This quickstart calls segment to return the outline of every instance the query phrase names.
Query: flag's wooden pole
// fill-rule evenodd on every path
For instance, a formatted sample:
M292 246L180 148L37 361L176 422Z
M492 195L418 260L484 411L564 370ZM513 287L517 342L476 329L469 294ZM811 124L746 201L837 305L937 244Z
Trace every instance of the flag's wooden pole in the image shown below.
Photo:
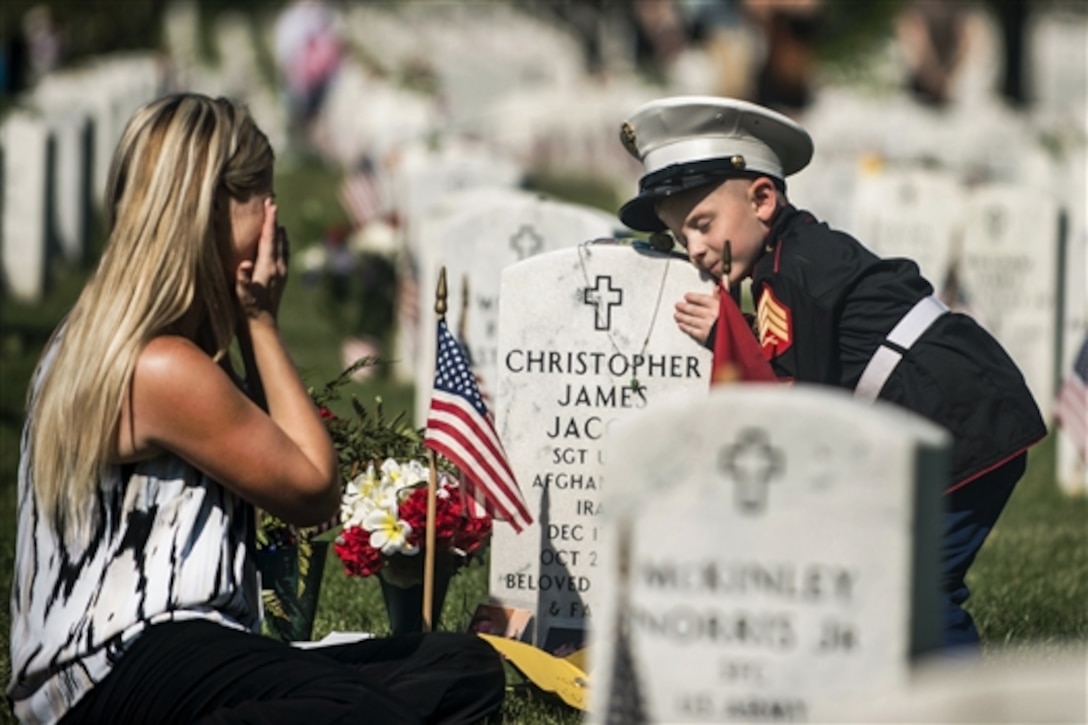
M432 613L434 594L434 576L436 549L437 468L435 451L428 449L429 471L424 558L422 617L423 631L428 632L433 630ZM445 266L440 269L435 301L436 325L445 317L447 306L447 291Z
M461 311L458 326L458 336L460 341L467 341L467 316L469 305L469 287L468 276L467 274L462 277ZM465 342L462 342L463 347Z

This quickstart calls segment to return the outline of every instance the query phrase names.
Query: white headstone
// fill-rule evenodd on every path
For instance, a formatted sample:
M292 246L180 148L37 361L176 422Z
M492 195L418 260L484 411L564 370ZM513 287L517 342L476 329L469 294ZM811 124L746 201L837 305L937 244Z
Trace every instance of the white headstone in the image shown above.
M414 310L398 305L395 359L395 373L399 379L415 380L414 370L421 356L421 338L425 337L419 315L424 308L434 305L434 289L424 289L419 278L422 242L419 231L434 208L449 193L476 187L512 189L521 181L521 170L516 164L488 152L486 148L462 139L447 139L436 149L422 142L405 146L389 170L394 207L402 222L403 264L415 267L418 302Z
M1083 131L1088 120L1088 41L1088 21L1082 9L1074 10L1074 2L1063 8L1061 3L1032 13L1026 29L1026 79L1031 97L1038 106L1060 114L1068 122L1077 126Z
M840 391L814 386L717 386L707 395L673 395L656 407L615 425L608 442L601 558L604 605L594 614L591 645L592 722L707 722L823 719L824 708L845 697L899 684L906 678L913 657L939 646L943 617L939 591L940 495L947 482L947 434L918 416L884 404L866 407Z
M971 189L966 206L966 223L959 273L969 312L995 337L1018 364L1045 418L1049 419L1056 387L1059 271L1062 265L1059 227L1060 207L1055 198L1019 187L1005 184L987 184Z
M52 201L52 217L51 226L57 237L61 251L68 262L75 265L83 264L87 251L91 205L90 174L91 167L90 126L87 118L83 113L73 112L51 120L49 124L53 131L54 142L50 172Z
M955 246L962 231L964 191L957 178L946 172L913 168L891 167L858 174L854 193L854 222L846 229L881 257L906 257L917 262L923 275L940 292L955 254Z
M165 87L163 69L159 60L153 52L135 52L119 53L97 57L80 71L79 103L91 117L93 126L93 147L94 168L92 176L92 194L96 203L102 203L111 159L125 127L135 111L143 104L161 95Z
M550 199L525 191L505 190L500 193L475 193L476 203L465 205L465 210L446 218L439 235L420 244L421 290L434 292L441 267L445 267L449 289L449 308L447 319L469 354L485 395L496 390L496 348L498 341L498 308L501 273L506 266L535 255L601 238L613 238L621 226L613 215L594 208ZM435 340L432 335L421 335L416 368L416 421L424 420L429 402L428 392L433 383ZM422 305L421 310L421 330L435 330L434 305Z
M787 191L790 202L799 208L809 211L821 221L836 229L851 231L854 220L855 188L861 172L861 161L852 154L833 155L821 154L810 165L787 180Z
M87 250L91 207L91 180L93 157L90 119L86 108L80 104L80 74L71 72L59 72L46 75L34 89L36 102L51 133L52 143L48 176L50 228L65 259L72 264L82 264Z
M482 144L454 137L440 140L436 146L420 140L403 148L396 163L390 169L395 205L407 228L407 239L410 247L414 246L414 227L446 193L475 186L514 187L521 183L523 171L517 164L492 152Z
M4 289L15 298L31 302L39 300L46 289L48 264L47 182L49 130L40 117L23 111L16 111L9 114L0 127L0 148L3 158L0 182L2 193L2 234L0 244Z
M582 644L589 618L606 593L597 580L602 492L610 486L627 486L624 480L604 480L604 445L614 424L647 408L653 410L659 397L672 390L707 390L711 371L711 352L680 332L672 318L673 306L687 291L713 292L714 282L700 275L685 257L656 253L638 245L597 243L545 253L507 267L503 272L499 308L498 367L495 415L497 429L535 522L520 534L499 522L491 543L489 593L496 603L534 612L533 642L554 654Z

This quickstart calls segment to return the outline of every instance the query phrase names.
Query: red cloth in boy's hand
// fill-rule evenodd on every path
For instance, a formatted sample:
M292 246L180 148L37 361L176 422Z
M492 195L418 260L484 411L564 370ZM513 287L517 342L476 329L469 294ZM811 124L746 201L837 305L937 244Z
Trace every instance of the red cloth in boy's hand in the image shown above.
M750 324L745 318L731 295L725 289L719 294L720 306L713 351L713 368L711 385L730 382L775 382L777 379L752 332Z

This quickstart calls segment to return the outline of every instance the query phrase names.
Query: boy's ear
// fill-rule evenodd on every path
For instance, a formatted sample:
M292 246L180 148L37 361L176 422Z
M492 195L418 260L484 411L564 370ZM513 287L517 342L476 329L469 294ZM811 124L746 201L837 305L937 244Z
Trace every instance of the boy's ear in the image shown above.
M777 210L778 202L778 193L773 181L767 177L761 176L754 180L749 188L749 196L758 217L763 223L769 223Z

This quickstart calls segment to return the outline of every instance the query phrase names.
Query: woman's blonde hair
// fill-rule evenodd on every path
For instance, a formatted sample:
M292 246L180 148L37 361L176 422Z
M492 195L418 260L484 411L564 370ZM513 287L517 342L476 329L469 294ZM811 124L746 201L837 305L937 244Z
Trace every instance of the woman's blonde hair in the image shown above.
M197 344L217 360L226 354L234 336L236 315L233 282L226 273L231 251L228 198L244 201L255 194L271 192L274 156L270 144L243 106L226 99L186 93L166 96L139 108L127 125L112 160L106 190L107 244L97 267L66 319L45 349L56 353L28 400L30 469L39 511L67 541L86 541L98 523L94 495L114 446L122 403L127 394L137 358L148 341L167 330L189 312L198 325Z

